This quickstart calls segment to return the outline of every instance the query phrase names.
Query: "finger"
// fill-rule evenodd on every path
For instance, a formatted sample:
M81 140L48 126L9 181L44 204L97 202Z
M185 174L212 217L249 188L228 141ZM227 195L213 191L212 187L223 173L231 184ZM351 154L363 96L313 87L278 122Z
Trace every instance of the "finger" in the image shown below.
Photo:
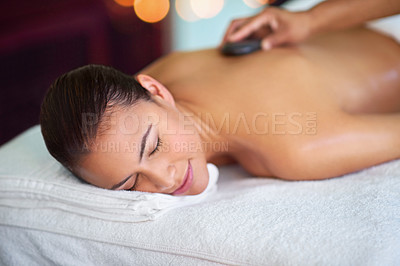
M262 38L261 46L263 50L269 50L275 47L285 44L287 41L287 34L285 34L280 32L276 32L269 35L263 39Z
M273 31L272 31L271 27L262 27L262 28L258 30L248 37L251 39L257 39L261 40L262 39L266 36L270 34L272 34Z
M269 14L265 14L255 17L251 20L246 23L245 23L235 32L228 38L229 41L234 42L242 40L261 29L262 27L267 26L269 25L272 20L276 20Z
M255 18L244 24L229 36L228 37L228 41L232 42L236 42L246 38L256 31L261 26L260 19Z
M229 36L234 32L244 23L247 18L240 18L242 19L237 19L233 21L232 21L227 30L223 38L222 43L222 44L226 42L227 41Z
M275 18L271 18L270 25L270 26L272 30L273 31L277 31L279 26L278 24L278 20Z
M219 49L221 49L224 44L228 41L228 37L243 23L245 19L238 19L233 21L232 21L227 30L222 40L222 41L219 46Z

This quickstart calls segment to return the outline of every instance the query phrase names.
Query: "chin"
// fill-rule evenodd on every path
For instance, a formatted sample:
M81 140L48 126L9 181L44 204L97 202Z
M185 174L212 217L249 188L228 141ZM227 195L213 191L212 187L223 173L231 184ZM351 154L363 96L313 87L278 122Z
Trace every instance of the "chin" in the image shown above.
M200 162L198 163L193 165L193 172L194 180L192 186L188 191L188 195L197 195L201 193L207 188L209 181L209 175L206 162Z

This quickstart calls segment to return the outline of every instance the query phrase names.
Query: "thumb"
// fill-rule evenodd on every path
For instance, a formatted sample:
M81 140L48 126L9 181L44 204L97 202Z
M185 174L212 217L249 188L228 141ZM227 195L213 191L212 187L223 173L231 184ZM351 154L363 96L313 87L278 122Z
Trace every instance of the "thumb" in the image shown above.
M279 32L275 32L262 39L261 46L263 50L269 50L273 48L281 45L285 43L286 42L286 38L285 34Z

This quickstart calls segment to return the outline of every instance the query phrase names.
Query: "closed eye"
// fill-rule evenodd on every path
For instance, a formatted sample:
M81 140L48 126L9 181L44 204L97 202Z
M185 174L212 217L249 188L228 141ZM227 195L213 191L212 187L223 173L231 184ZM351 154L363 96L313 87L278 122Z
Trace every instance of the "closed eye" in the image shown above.
M155 149L148 155L150 156L157 152L157 150L158 152L160 148L162 144L162 143L161 139L158 137L156 146Z
M139 174L137 174L135 180L135 181L131 188L130 188L127 190L132 191L136 190L136 185L138 180Z
M157 152L161 148L162 142L160 138L158 136L157 141L157 143L155 148L154 149L149 155L150 156ZM136 177L135 181L132 187L127 190L132 191L136 190L136 185L138 180L139 174L137 174Z

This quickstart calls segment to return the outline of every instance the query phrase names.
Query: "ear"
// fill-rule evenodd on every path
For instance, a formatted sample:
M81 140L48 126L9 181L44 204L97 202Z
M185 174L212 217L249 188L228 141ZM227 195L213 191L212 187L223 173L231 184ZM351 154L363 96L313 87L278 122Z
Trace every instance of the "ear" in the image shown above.
M143 74L139 74L136 78L139 83L154 96L158 96L163 99L169 103L173 106L175 106L175 101L172 95L167 88L155 79L147 75Z

